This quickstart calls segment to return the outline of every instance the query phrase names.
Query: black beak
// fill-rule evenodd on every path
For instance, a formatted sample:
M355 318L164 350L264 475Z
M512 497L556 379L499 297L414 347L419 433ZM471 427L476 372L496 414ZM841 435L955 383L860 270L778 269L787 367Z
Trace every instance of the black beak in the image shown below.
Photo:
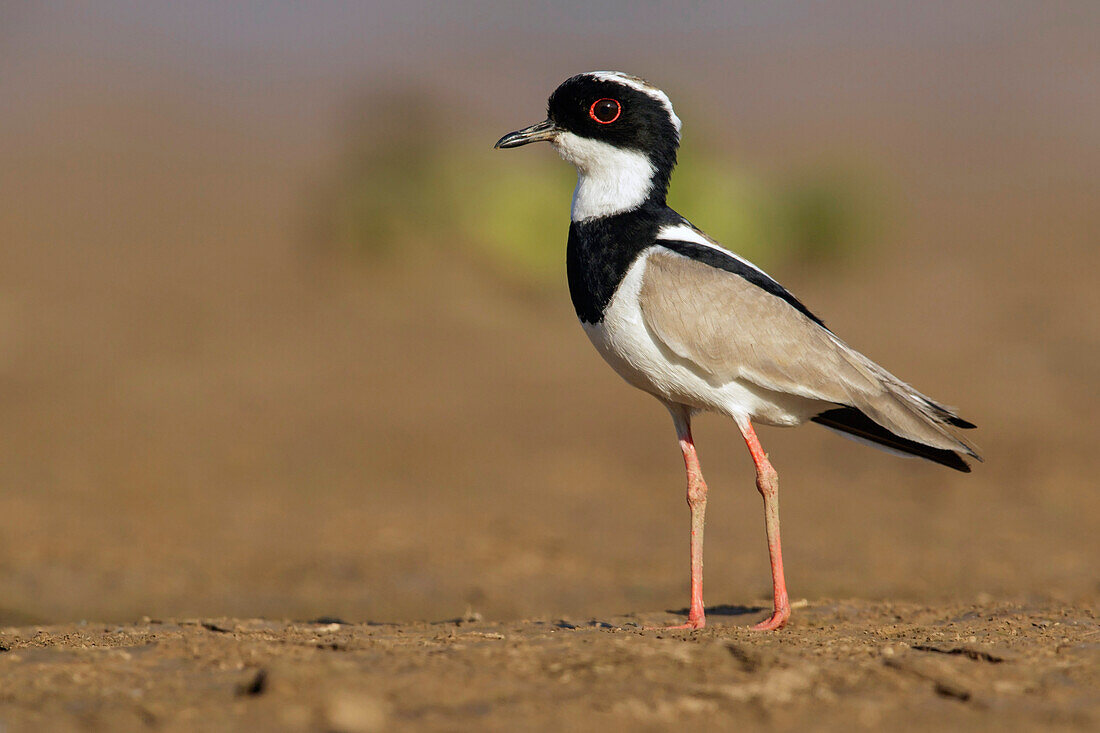
M513 148L535 142L551 140L558 134L559 128L550 119L543 121L522 129L506 134L495 144L494 149L503 148Z

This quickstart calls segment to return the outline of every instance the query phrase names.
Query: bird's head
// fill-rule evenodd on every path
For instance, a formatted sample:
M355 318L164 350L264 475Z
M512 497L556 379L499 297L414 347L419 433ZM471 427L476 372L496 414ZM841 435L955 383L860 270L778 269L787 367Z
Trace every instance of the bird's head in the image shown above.
M579 178L573 204L573 220L612 214L638 207L646 201L664 202L679 143L681 123L665 93L640 79L620 72L599 71L580 74L563 82L549 97L547 120L502 136L495 148L512 148L540 141L549 141L561 157L577 167Z

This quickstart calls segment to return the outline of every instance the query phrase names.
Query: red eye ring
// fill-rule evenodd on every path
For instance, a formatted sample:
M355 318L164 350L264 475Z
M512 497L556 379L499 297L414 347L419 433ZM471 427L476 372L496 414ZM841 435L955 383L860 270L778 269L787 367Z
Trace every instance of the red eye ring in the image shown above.
M605 125L613 123L620 117L622 110L621 104L617 100L609 98L601 98L592 103L589 110L589 114L590 118L600 124ZM616 109L614 117L608 120L599 119L596 114L596 106L603 102L610 102L614 104Z

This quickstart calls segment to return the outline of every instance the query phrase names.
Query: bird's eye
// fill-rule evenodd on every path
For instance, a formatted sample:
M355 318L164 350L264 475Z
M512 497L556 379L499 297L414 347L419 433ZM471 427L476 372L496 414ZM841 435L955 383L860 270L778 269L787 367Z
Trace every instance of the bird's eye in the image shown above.
M594 102L591 106L589 112L590 118L599 123L606 125L615 122L621 114L622 109L620 103L616 100L608 98L603 98Z

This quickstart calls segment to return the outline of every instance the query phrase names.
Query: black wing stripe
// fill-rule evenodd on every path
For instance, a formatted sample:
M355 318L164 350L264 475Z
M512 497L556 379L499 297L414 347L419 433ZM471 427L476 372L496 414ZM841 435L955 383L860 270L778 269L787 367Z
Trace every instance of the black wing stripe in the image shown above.
M962 472L970 472L971 468L958 454L950 450L935 448L898 436L874 422L859 410L853 407L840 407L825 411L810 419L814 422L899 451L920 457Z

